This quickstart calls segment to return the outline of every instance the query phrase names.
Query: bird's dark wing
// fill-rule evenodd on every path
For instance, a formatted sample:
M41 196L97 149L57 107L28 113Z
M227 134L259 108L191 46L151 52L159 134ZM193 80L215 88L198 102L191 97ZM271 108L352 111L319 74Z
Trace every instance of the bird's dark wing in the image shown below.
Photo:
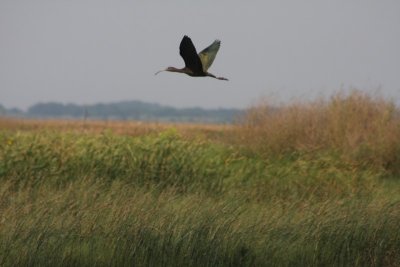
M206 72L212 64L220 47L220 43L222 43L218 40L215 40L212 44L199 53L199 56L203 67L203 71Z
M190 69L193 73L203 73L203 69L201 61L191 40L188 36L184 36L180 44L180 54L183 59L185 63L185 66Z

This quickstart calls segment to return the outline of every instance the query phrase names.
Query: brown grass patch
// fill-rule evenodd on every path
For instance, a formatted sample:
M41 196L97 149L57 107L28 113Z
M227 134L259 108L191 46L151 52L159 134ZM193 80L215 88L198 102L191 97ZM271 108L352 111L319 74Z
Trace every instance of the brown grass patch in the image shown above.
M359 91L354 91L348 94L339 93L327 100L319 100L309 103L293 103L283 106L275 107L266 103L262 103L250 109L239 124L237 133L239 142L252 150L262 154L282 154L294 152L310 152L324 150L331 150L339 152L345 158L355 160L359 163L373 164L387 168L400 168L400 124L399 111L392 102L386 100L381 97L373 97Z
M0 117L0 129L5 129L13 131L42 131L44 130L65 131L89 134L101 134L109 132L119 135L140 136L150 134L156 134L168 130L176 131L183 137L192 138L196 138L200 137L214 140L215 141L225 141L224 137L226 133L231 133L233 129L233 125L221 124L209 124L187 123L148 122L136 121L120 121L114 120L110 121L102 120L85 120L51 119L28 119L18 118Z

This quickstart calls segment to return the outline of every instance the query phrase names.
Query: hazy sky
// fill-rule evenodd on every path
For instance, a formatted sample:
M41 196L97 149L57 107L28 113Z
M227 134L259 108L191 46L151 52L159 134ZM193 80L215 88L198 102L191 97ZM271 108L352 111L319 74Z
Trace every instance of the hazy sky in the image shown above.
M321 95L328 96L342 88L347 89L353 87L363 90L373 91L380 88L382 94L398 102L400 98L400 0L304 0L278 0L242 1L236 0L204 1L86 0L0 0L0 103L7 107L25 108L39 101L54 101L69 103L87 104L125 100L140 100L182 107L194 106L209 107L247 107L261 97L270 97L284 101L290 99L309 99ZM181 74L163 72L156 76L155 72L168 66L184 67L178 49L181 38L186 34L190 36L199 52L217 38L222 41L221 48L209 72L229 78L229 82L206 78L194 78Z

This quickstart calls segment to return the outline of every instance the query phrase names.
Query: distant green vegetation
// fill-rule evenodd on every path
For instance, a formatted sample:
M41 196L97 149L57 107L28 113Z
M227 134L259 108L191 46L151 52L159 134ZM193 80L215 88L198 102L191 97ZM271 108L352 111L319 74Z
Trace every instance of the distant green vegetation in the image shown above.
M243 110L226 108L212 109L206 109L197 107L189 108L177 108L139 101L123 101L114 103L101 103L89 105L65 104L54 102L42 103L38 103L30 107L26 112L16 109L4 109L0 104L0 115L6 115L22 117L41 118L74 118L127 120L161 121L217 123L226 123L233 122L234 118Z
M345 143L341 147L316 145L322 137L313 140L303 137L303 147L294 136L285 147L276 134L274 143L262 142L260 135L273 137L273 131L254 128L252 140L246 139L252 127L260 127L265 119L269 120L276 115L258 116L258 125L252 112L244 123L223 138L219 135L187 135L173 128L136 136L118 135L111 132L95 133L77 132L47 129L43 130L3 129L0 133L0 266L400 266L400 179L397 167L384 160L390 155L400 157L395 151L400 142L393 139L390 152L372 153L383 143L359 141L366 150L352 154ZM395 111L383 124L368 120L379 127L392 127L397 119ZM303 131L300 123L291 130ZM389 135L395 136L399 133L394 129ZM286 120L281 113L280 122ZM286 136L292 136L287 129Z

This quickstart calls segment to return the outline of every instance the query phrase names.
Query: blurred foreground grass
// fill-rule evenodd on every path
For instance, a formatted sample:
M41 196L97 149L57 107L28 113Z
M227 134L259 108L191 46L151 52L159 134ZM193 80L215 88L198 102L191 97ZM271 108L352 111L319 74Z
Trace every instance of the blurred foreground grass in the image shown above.
M303 122L299 108L296 127L291 127L293 113L260 113L260 106L255 120L253 109L243 123L235 126L198 126L166 125L143 131L148 125L135 126L142 130L92 130L90 121L83 126L78 123L62 128L62 122L28 122L1 120L0 143L0 266L400 266L400 181L395 163L400 156L397 150L400 140L396 141L398 122L395 108L382 124L374 123L384 133L384 127L391 127L390 152L376 148L380 145L386 146L385 141L375 142L364 133L357 142L348 142L350 135L356 135L352 122L340 131L326 120L320 126L330 125L332 131L343 136L330 144L325 143L325 129L319 129L317 123ZM276 131L281 131L286 138L287 147L271 127L274 122ZM374 121L372 115L361 130L376 132L368 123ZM343 108L353 95L339 101ZM315 137L300 134L305 130L313 132ZM281 130L282 123L287 123L285 132ZM39 127L21 127L30 123Z

